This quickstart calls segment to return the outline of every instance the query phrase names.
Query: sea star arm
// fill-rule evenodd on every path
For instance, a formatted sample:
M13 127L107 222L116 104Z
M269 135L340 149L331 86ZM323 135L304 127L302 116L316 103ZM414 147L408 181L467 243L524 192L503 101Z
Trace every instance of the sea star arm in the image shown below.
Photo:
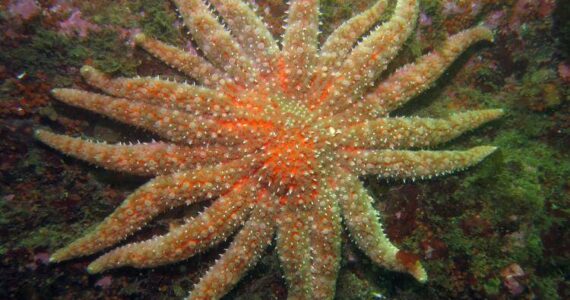
M108 116L122 122L140 127L156 133L172 141L190 144L218 143L225 144L239 144L248 139L263 139L272 129L272 124L244 119L238 120L224 120L195 116L175 110L171 110L148 104L132 101L127 99L111 97L94 93L71 89L53 89L52 94L62 102Z
M385 177L408 178L422 178L436 176L445 174L460 170L476 164L496 150L496 147L486 146L480 146L464 151L417 151L395 150L374 150L370 151L364 150L342 151L346 156L349 167L355 172L362 175L369 174L375 174Z
M493 36L491 31L483 26L479 26L456 34L452 36L438 49L419 58L415 63L409 64L399 69L379 85L376 89L366 96L363 102L356 105L354 109L346 112L353 115L367 115L372 118L382 116L400 106L405 102L429 88L462 53L473 44L483 40L492 40Z
M214 87L222 85L226 82L231 81L229 77L205 59L196 53L186 51L174 46L167 44L155 39L148 37L142 33L135 35L135 43L157 58L172 67L193 78L207 87Z
M240 188L241 177L252 169L235 162L191 172L182 172L155 178L135 191L109 216L93 230L69 245L55 252L49 260L56 261L63 261L79 256L85 256L99 251L115 244L142 227L155 216L171 208L186 204L190 204L232 191Z
M316 74L317 78L315 84L318 85L330 79L334 73L334 70L338 68L346 58L359 38L365 34L381 17L384 13L388 4L388 0L379 0L370 8L345 22L340 26L330 35L322 46L318 60L317 70ZM332 88L332 81L328 89Z
M146 176L153 175L167 174L186 167L194 163L193 158L197 158L192 148L158 142L129 145L120 144L116 145L112 145L102 142L93 142L79 138L74 138L69 136L56 134L43 130L37 130L35 133L36 138L53 148L72 156L101 166L106 169Z
M325 188L321 194L318 201L315 205L311 220L310 237L311 252L312 294L313 299L334 299L336 282L340 265L341 255L341 240L340 233L342 232L340 214L340 209L338 205L338 201L339 193L338 188L329 182L324 184Z
M271 34L263 22L247 4L240 0L209 0L224 19L227 22L241 47L253 58L256 65L266 73L270 72L275 63L276 56L279 52L279 48L276 41Z
M220 145L213 145L189 147L159 142L126 145L122 144L109 145L103 142L93 142L79 138L56 134L45 130L36 130L35 134L36 138L53 148L72 156L101 166L106 169L144 176L168 174L177 171L203 167L237 159L253 152L256 147L252 144L224 146Z
M251 214L250 218L236 236L227 250L216 262L200 280L190 294L187 300L201 300L218 299L225 295L240 279L259 259L265 248L270 244L275 231L274 224L274 213L272 205L269 201L268 192L262 189L257 196L255 207Z
M155 105L160 105L172 109L184 111L197 114L220 115L231 113L232 102L228 97L217 91L208 88L172 81L146 77L138 78L112 78L90 66L82 66L81 73L87 83L101 90L107 94L117 97L122 97L136 101L142 102Z
M445 118L438 119L413 117L414 118L383 118L372 121L360 123L337 135L333 138L332 143L339 145L339 146L354 149L374 149L391 148L391 149L427 147L434 146L448 141L456 137L469 130L475 129L484 123L494 120L503 115L503 110L499 109L489 109L453 114Z
M298 200L305 203L313 201L318 195L308 193L303 195L295 194L290 197L284 196L280 196L279 202L284 203L279 209L277 213L277 227L276 246L285 278L288 284L288 299L310 299L312 289L310 229L312 222L310 221L311 213L309 209L295 204ZM312 200L308 199L307 197L315 198Z
M394 13L390 20L370 33L359 45L355 47L344 62L339 71L339 76L337 82L329 93L324 103L324 111L336 113L343 111L363 94L365 88L374 82L380 72L384 71L414 29L418 12L418 0L398 0Z
M346 171L340 171L339 181L346 192L345 196L340 198L340 205L344 222L346 225L352 238L356 243L360 249L376 263L389 269L402 272L407 272L414 276L418 281L423 282L427 280L427 274L417 259L403 259L409 257L393 245L385 234L379 219L378 211L372 205L373 200L357 177Z
M100 257L88 266L88 272L97 273L113 268L124 266L130 266L138 268L144 268L162 265L179 261L190 257L224 240L238 228L246 218L251 209L252 186L246 178L236 183L227 193L223 194L199 215L164 235L156 237L146 241L128 244L113 250Z
M242 83L246 83L255 80L257 74L252 62L240 46L236 42L231 35L217 19L202 0L174 0L186 24L189 28L194 39L209 60Z
M297 92L307 88L309 79L313 71L317 56L318 30L318 16L319 0L293 0L290 5L286 30L283 37L283 47L280 67L286 78L286 91L297 94Z

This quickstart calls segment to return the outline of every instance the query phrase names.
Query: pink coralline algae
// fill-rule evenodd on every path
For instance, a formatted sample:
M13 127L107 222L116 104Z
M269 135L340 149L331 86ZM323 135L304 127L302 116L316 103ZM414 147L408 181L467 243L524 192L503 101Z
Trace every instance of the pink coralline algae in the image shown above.
M83 19L79 10L74 10L68 19L59 23L60 33L70 36L76 35L83 38L87 37L88 34L93 31L99 31L101 28L97 25Z
M560 77L564 82L569 83L570 83L570 64L566 63L560 63L558 67L558 73Z
M468 13L472 15L479 13L482 7L481 1L471 1L467 2L467 6L459 4L455 0L451 1L447 0L449 1L444 1L443 6L443 15L456 15Z
M40 8L35 0L13 0L8 6L8 11L10 15L21 18L23 20L27 20L32 18L40 13Z
M520 282L522 278L526 275L524 271L519 264L513 263L505 268L500 272L503 277L503 283L508 289L512 296L516 296L521 294L525 289L524 285Z
M485 20L485 25L490 28L494 29L498 28L503 21L506 15L505 11L501 10L497 10L490 13Z
M108 275L106 276L105 276L95 282L95 286L104 289L108 289L112 284L113 279L112 276Z
M45 252L41 252L36 254L33 256L33 262L30 263L26 265L26 267L32 270L36 270L40 265L47 265L49 262L49 257L50 257L49 253Z

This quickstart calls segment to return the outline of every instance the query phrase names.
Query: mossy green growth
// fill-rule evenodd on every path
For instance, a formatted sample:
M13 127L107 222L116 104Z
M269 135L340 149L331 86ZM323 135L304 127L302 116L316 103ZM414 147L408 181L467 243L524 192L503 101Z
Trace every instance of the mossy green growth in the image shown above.
M440 25L443 20L442 11L443 5L442 1L438 0L421 0L420 3L420 11L432 17Z
M351 17L354 11L352 3L350 1L328 0L323 0L320 4L320 12L322 18L330 18L337 17L343 19L347 19Z
M67 240L71 240L77 236L71 233L66 231L62 231L60 227L55 225L51 226L40 227L35 230L30 232L24 237L19 241L18 246L23 247L29 249L34 249L38 247L46 247L49 249L56 249L62 247L62 241ZM79 226L76 226L79 231Z
M336 298L337 299L355 300L360 299L373 299L375 292L373 288L367 280L359 278L357 275L352 272L346 270L342 270L337 281L338 283Z
M110 1L106 0L107 3L94 6L87 3L82 4L81 10L85 15L92 16L90 20L95 23L102 26L110 26L108 25L118 26L126 28L134 28L137 24L136 19L134 19L128 5L126 5L121 1Z
M183 287L178 284L174 284L171 289L174 294L178 297L182 297L187 296L188 292L188 291L183 288Z
M558 276L542 276L534 279L530 284L530 286L533 290L537 291L536 295L536 299L550 299L555 300L564 299L559 295L558 291L559 285L564 281Z
M11 225L10 224L11 218L13 215L10 209L9 204L5 199L4 197L0 197L0 228ZM8 250L9 248L7 242L4 238L0 238L0 256L5 254Z
M445 31L443 29L443 25L444 17L442 13L443 5L442 1L438 0L420 0L420 11L426 16L430 19L431 23L428 32L422 32L422 34L426 35L428 41L443 41L446 37ZM430 43L422 46L425 47L430 46Z
M78 44L76 40L67 37L56 32L39 28L31 38L21 43L18 48L13 48L6 46L0 46L0 61L10 62L10 68L19 72L26 72L32 75L40 70L48 75L57 75L62 69L72 66L79 67L88 56L90 52L86 48Z
M118 35L116 31L105 29L98 33L91 36L83 42L83 46L88 50L89 55L88 57L93 60L93 65L97 68L105 73L118 75L133 76L137 75L136 68L140 65L140 61L132 56L132 50Z
M513 111L500 125L507 130L499 131L497 136L488 140L475 134L459 141L471 144L493 144L499 146L499 151L488 158L463 176L446 178L444 185L457 186L452 194L432 194L437 197L428 203L435 206L431 210L450 209L428 217L433 227L442 229L439 236L448 247L450 259L459 258L467 262L467 273L475 277L482 286L478 288L492 295L497 292L496 279L489 280L489 275L493 278L499 277L501 270L513 263L519 264L526 272L533 273L533 266L544 266L549 264L545 258L541 236L551 226L562 221L548 214L546 209L547 203L562 203L564 196L561 192L570 176L570 161L567 154L562 154L559 150L537 140L551 124L547 119L537 115ZM436 266L442 262L428 262L432 282L438 285L445 286L450 290L454 288L445 272L440 276ZM544 278L531 274L529 284L537 289L550 286L550 283L537 283Z
M423 261L430 275L429 286L442 287L437 294L446 297L467 283L450 280L449 274L460 265L461 273L474 277L476 284L469 283L470 288L491 296L501 293L501 270L513 263L520 265L528 277L523 283L536 294L545 295L543 299L556 299L556 283L561 280L561 271L551 259L545 256L542 235L555 225L561 227L564 221L549 212L549 208L564 208L565 193L570 175L570 158L561 141L555 139L548 141L545 136L559 125L546 114L529 111L525 104L525 98L543 99L545 85L558 85L554 82L556 75L550 68L540 68L523 76L514 90L505 93L501 87L504 83L492 68L478 68L476 76L464 77L468 80L487 81L493 81L493 85L485 85L491 92L481 90L464 83L445 87L447 93L442 93L437 87L419 97L397 113L431 116L446 115L462 106L471 109L489 107L506 109L507 115L501 119L465 135L442 147L462 149L485 144L499 146L498 151L470 170L432 182L419 183L427 192L428 201L422 204L422 222L430 224L430 231L447 246L446 257ZM419 229L400 246L407 249L416 249L425 239L426 233ZM541 266L541 275L537 274L536 266Z
M500 279L496 278L492 278L490 279L484 283L484 289L487 294L491 296L495 296L495 295L499 294L501 285L501 283Z
M555 71L551 69L543 68L535 71L531 71L525 74L518 89L518 95L520 99L522 99L526 106L532 109L541 111L543 110L555 108L563 102L564 98L557 83L557 75Z
M323 25L321 27L322 34L320 34L321 43L341 24L340 21L344 21L349 19L356 12L351 1L328 0L324 0L320 2L320 17Z
M478 83L482 85L488 90L492 92L496 92L500 90L505 81L504 74L495 67L491 65L483 65L478 68L475 72L474 80Z
M71 75L68 71L70 67L80 68L89 59L93 59L93 64L105 72L126 75L134 75L139 62L128 55L132 52L115 31L111 30L103 30L84 39L66 36L57 32L39 28L27 41L22 42L19 48L0 47L0 61L9 61L11 69L18 72L24 72L33 77L40 72L58 80L60 77L64 78Z
M143 15L142 19L139 21L139 25L143 32L148 35L171 44L176 44L182 40L182 35L179 29L174 26L177 21L177 15L170 2L165 1L141 0L139 1L132 1L130 5L131 10L141 12Z

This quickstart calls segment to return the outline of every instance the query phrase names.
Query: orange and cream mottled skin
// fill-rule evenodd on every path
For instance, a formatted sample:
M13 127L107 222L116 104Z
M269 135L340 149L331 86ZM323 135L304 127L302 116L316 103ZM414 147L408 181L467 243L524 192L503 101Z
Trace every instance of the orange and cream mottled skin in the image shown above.
M388 1L379 0L367 10L347 21L329 36L321 47L318 43L319 0L291 0L285 32L280 42L270 34L263 22L247 4L239 0L174 0L201 53L185 51L141 34L134 38L139 46L192 79L195 85L158 78L112 78L89 66L82 67L81 73L86 82L102 93L70 89L54 89L53 96L63 102L89 110L155 133L164 140L159 142L111 145L37 130L36 137L48 145L70 155L112 170L155 177L130 195L121 206L92 231L52 255L51 260L56 262L96 253L112 247L134 233L164 211L207 200L210 204L199 214L161 236L112 249L89 265L88 272L95 273L122 266L146 268L184 260L234 235L229 248L195 286L188 299L218 299L227 293L259 259L267 246L274 240L288 287L289 299L333 299L341 254L341 230L344 223L354 242L376 263L389 269L409 273L421 282L427 280L427 275L416 256L398 249L385 235L372 199L357 176L369 174L402 179L429 178L463 169L478 163L496 149L490 146L477 147L463 151L437 151L424 149L442 144L503 114L502 110L490 109L457 113L441 119L413 117L390 117L389 113L428 88L465 49L479 41L492 39L491 31L481 26L455 34L434 51L399 69L378 84L374 84L414 30L418 12L418 0L398 0L389 19L377 26L378 21L386 16Z

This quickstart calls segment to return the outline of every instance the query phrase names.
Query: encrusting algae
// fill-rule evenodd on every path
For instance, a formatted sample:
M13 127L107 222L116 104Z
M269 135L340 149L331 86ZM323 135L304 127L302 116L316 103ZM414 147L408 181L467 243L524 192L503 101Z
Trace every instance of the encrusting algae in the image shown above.
M210 199L215 199L202 213L164 235L112 249L89 265L88 272L95 273L122 266L144 268L179 262L207 249L236 233L228 249L191 291L189 299L216 299L225 295L258 260L274 236L290 299L333 299L340 262L342 220L356 245L376 263L388 269L409 273L421 282L429 278L418 259L394 246L385 234L371 198L358 176L367 174L412 180L450 173L477 164L497 148L482 146L463 151L432 151L423 149L444 143L503 114L501 109L478 110L454 114L442 119L411 117L390 117L389 113L431 86L463 51L478 41L493 39L490 30L480 26L453 35L437 49L398 69L380 82L376 83L413 31L418 17L418 0L398 0L391 18L380 25L375 24L387 8L388 1L379 0L367 10L342 24L319 47L319 0L293 0L290 4L286 29L280 45L256 14L241 0L208 0L230 29L222 25L215 13L201 0L174 0L203 56L177 48L141 34L134 39L139 46L196 81L197 85L154 78L112 78L87 65L80 70L84 80L105 94L72 89L55 89L52 94L62 102L89 110L150 131L162 137L164 141L132 145L97 143L37 129L36 138L65 153L113 170L156 177L131 194L121 206L92 231L51 256L51 261L58 262L99 252L115 245L138 230L161 212Z

